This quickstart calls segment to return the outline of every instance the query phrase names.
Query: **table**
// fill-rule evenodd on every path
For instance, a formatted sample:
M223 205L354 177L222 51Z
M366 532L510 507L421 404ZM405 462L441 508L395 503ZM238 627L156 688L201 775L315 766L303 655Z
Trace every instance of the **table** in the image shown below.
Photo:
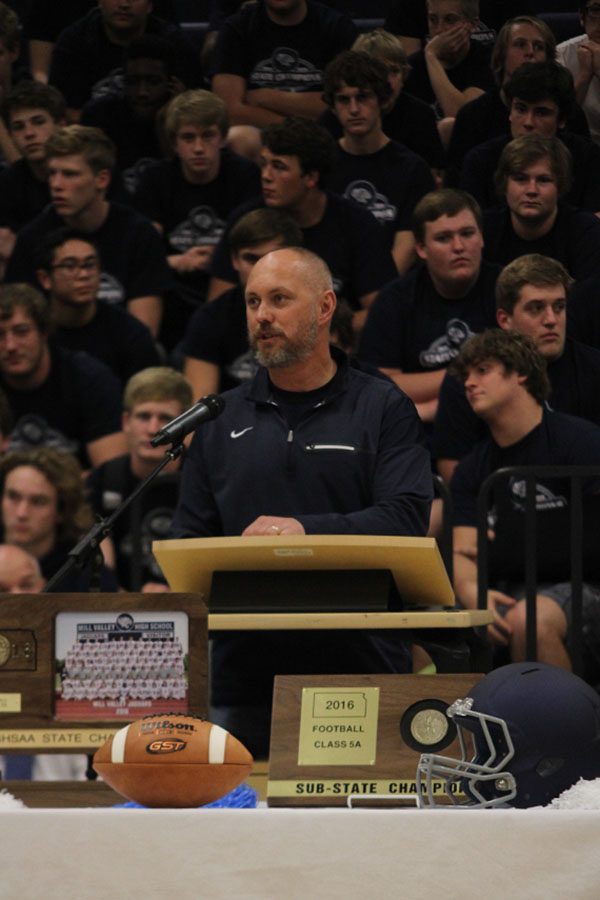
M147 810L81 809L0 810L0 896L5 900L109 900L140 897L146 898L276 900L355 900L470 898L525 900L596 900L600 895L600 811L534 810L384 810L362 809L295 810L281 809L233 810Z

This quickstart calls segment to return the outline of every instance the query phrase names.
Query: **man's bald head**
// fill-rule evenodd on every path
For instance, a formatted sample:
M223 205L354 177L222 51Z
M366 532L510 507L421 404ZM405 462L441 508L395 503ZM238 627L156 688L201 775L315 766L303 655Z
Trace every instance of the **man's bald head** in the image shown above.
M322 258L308 249L300 247L282 248L269 253L255 264L255 269L259 266L272 269L281 267L282 271L288 270L299 274L315 293L320 294L325 291L333 291L333 282L331 272ZM261 269L257 268L257 274L261 274Z
M18 546L5 544L0 544L0 593L36 593L40 592L45 583L41 573L38 561L30 554Z

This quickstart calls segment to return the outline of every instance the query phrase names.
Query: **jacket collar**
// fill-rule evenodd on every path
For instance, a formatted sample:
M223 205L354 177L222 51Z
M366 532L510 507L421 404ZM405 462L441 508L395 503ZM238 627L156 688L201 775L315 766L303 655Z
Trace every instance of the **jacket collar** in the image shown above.
M325 401L329 401L333 397L345 390L347 385L349 368L348 359L345 353L331 344L330 346L331 355L337 365L337 370L330 382ZM248 395L248 399L258 403L274 403L272 388L267 369L261 366L251 382Z

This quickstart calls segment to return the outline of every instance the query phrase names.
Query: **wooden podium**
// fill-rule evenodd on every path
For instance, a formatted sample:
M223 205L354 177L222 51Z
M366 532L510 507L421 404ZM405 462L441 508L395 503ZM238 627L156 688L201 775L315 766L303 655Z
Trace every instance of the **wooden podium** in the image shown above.
M153 542L153 551L172 589L179 591L198 591L208 598L209 609L213 609L210 599L215 573L283 572L288 575L304 572L330 573L332 579L344 571L363 572L391 572L395 587L406 605L454 607L455 597L435 540L431 538L349 535L283 535L272 537L195 538Z
M443 671L485 671L490 666L480 641L465 647L465 637L473 634L473 629L490 623L493 617L488 610L463 610L455 608L455 597L435 540L430 538L348 535L304 535L298 536L203 538L182 539L153 542L153 551L172 589L185 592L196 591L202 594L209 608L208 631L367 629L378 628L417 631L429 649L439 649L437 664ZM305 606L286 612L285 593L298 574L315 572L325 589L333 584L338 575L349 570L355 573L389 572L405 608L396 610L378 607L348 608L341 604L338 611L316 609L313 596ZM246 598L241 588L245 574L277 571L285 579L279 588L283 595L279 610L265 609L253 590ZM211 596L217 573L240 573L233 611L216 610Z

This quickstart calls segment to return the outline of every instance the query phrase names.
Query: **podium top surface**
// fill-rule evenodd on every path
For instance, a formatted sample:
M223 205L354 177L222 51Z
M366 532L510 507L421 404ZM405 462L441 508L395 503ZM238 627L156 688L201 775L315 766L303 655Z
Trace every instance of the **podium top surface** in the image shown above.
M232 537L179 539L153 542L153 551L173 591L198 591L209 597L214 571L229 571L360 570L390 570L397 588L405 602L426 606L455 606L455 597L435 539L423 537L370 536L356 535L284 535L271 537Z

